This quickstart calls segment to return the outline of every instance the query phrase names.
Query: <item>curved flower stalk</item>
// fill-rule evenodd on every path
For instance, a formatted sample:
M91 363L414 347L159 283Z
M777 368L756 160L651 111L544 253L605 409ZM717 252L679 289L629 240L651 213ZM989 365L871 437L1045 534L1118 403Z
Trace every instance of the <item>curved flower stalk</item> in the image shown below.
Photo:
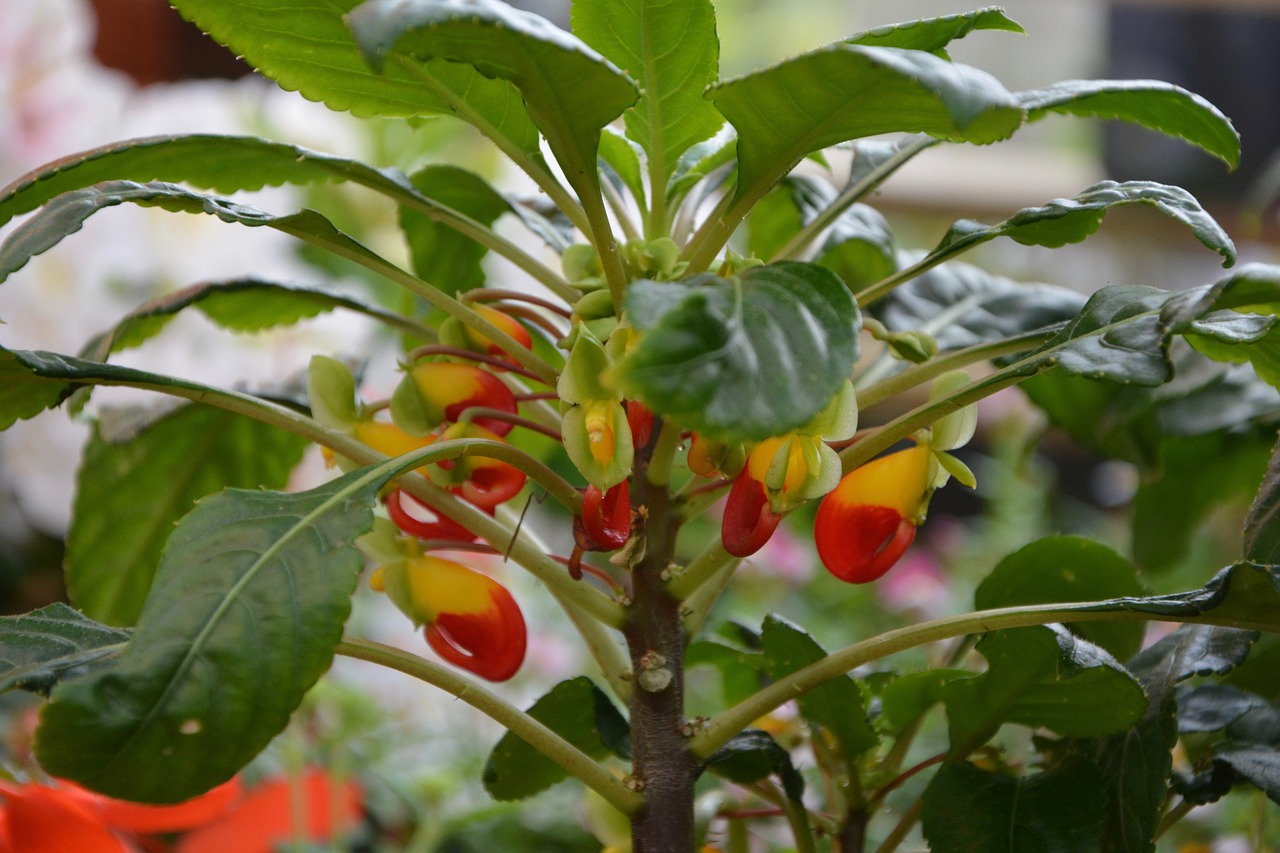
M424 626L424 635L431 648L445 660L491 681L506 681L518 671L524 659L527 642L527 632L522 612L507 589L486 575L455 562L422 553L416 542L405 540L402 545L404 556L380 566L369 579L370 586L376 591L385 592L394 604L417 625Z

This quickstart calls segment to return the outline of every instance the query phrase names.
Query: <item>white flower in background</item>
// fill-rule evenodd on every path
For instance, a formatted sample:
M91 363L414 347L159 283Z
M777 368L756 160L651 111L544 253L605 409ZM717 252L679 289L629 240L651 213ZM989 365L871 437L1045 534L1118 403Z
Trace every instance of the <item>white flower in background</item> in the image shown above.
M184 82L138 89L125 76L99 66L90 56L93 17L83 0L50 0L40 3L0 3L0 184L46 162L101 144L142 136L194 132L265 135L337 153L359 156L364 138L356 122L259 79ZM141 302L195 282L252 276L279 281L322 282L322 277L297 257L298 241L269 229L229 225L212 217L121 206L92 216L83 229L12 276L0 289L0 345L14 349L45 349L70 354ZM163 333L140 348L113 358L120 363L221 385L274 381L304 369L311 353L343 354L362 351L372 345L372 324L348 314L336 313L264 335L230 335L197 315L177 317ZM47 414L0 433L0 487L14 492L27 522L57 536L68 523L78 451L88 429L57 414ZM287 214L302 206L297 191L269 187L244 199L272 213ZM119 392L95 392L97 404L122 398Z

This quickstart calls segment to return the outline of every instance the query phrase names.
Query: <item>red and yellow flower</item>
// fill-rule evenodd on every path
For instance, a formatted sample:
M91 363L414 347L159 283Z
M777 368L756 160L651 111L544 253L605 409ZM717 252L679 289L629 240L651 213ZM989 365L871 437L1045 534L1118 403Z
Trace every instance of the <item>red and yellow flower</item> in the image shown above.
M893 566L911 545L937 478L937 465L930 447L918 445L872 460L850 472L822 502L817 513L814 527L815 541L820 559L833 576L852 583L865 583L878 579Z
M576 536L578 546L585 550L602 551L615 550L624 546L630 537L632 517L628 481L625 480L604 492L593 485L588 485L584 494L582 508L582 536Z
M442 342L500 357L508 356L507 351L485 335L464 324L455 317L450 317L442 325L440 333ZM528 330L520 322L497 308L481 304L471 304L467 306L478 315L505 333L526 349L531 349L533 345L532 338Z
M527 630L521 610L506 588L486 575L453 561L421 553L415 543L405 543L405 558L381 565L370 578L370 587L385 594L417 625L423 625L425 638L433 650L448 662L494 682L508 680L518 671L526 654Z
M457 423L467 409L478 407L488 408L515 415L518 407L513 392L495 375L475 365L438 361L418 363L411 368L396 389L392 398L392 415L395 422L411 432L425 434L445 423ZM499 418L480 416L474 421L499 436L505 436L513 427L512 421Z
M735 479L727 500L722 523L722 543L728 553L740 557L749 556L761 548L771 537L786 511L813 497L813 489L819 485L822 471L835 463L824 456L832 455L819 436L793 433L763 440L750 453L745 464Z

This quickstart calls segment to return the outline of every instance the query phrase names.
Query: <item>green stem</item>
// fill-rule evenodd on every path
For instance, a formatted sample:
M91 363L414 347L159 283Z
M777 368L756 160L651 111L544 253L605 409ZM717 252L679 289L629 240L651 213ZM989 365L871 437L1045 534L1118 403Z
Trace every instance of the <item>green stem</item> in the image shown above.
M1196 804L1184 799L1178 803L1178 805L1171 809L1163 816L1157 829L1154 835L1154 839L1159 839L1196 807Z
M796 853L816 853L816 849L812 830L809 824L808 813L803 805L784 796L781 805L791 830L792 836L795 841Z
M904 814L884 842L877 848L876 853L893 853L907 837L919 819L922 811L922 801L918 799Z
M686 600L711 579L727 566L737 563L739 559L726 552L718 536L679 573L669 580L667 586L668 592L678 600Z
M583 617L578 608L556 596L588 647L589 651L617 699L625 705L630 701L633 681L630 663L625 651L612 634L597 620Z
M878 188L884 181L916 155L941 141L924 135L913 140L855 182L848 184L833 201L780 248L769 261L773 262L796 257L829 227L851 206Z
M346 638L337 645L336 653L377 664L399 671L440 688L485 714L525 741L599 794L615 808L624 814L634 814L644 805L644 798L628 788L608 770L546 726L475 682L444 667L404 651L362 639Z
M1058 603L987 610L946 617L891 631L846 647L773 683L737 705L717 715L691 740L690 749L704 761L755 720L824 683L858 667L904 650L940 640L1008 628L1032 626L1063 622L1104 621L1165 621L1223 625L1254 630L1269 630L1268 626L1230 618L1214 618L1212 613L1195 616L1144 613L1127 610L1108 602L1084 602L1080 603ZM1109 610L1095 609L1101 607L1116 607Z
M737 557L723 566L682 603L681 614L686 635L691 638L696 636L709 616L711 609L733 577L739 564Z
M679 449L682 439L682 432L680 427L670 420L661 419L654 422L660 427L657 441L646 470L645 476L651 485L664 487L670 484L672 470L675 456Z

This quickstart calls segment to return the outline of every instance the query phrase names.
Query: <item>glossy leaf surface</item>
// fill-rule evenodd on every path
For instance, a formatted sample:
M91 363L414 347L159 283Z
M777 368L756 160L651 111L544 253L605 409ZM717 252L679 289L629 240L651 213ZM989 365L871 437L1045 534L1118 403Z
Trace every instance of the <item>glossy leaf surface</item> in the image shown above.
M853 35L843 40L847 43L874 46L906 48L931 52L943 51L948 44L977 30L1002 30L1015 33L1024 33L1023 27L1005 14L1003 8L993 6L973 11L880 26Z

